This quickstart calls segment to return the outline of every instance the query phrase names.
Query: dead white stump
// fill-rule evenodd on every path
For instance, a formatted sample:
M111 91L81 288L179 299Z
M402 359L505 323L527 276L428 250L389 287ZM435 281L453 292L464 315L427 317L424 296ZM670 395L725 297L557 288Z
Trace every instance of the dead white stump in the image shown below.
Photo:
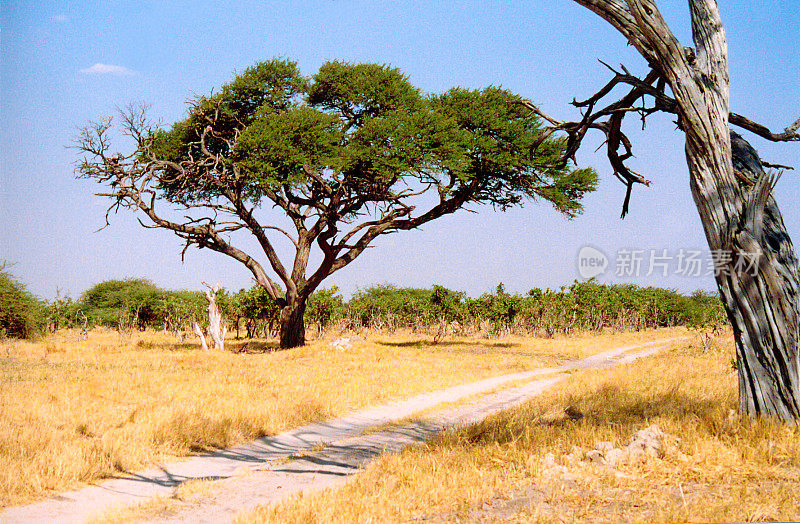
M222 317L216 302L216 297L219 290L219 285L212 286L204 282L202 283L208 288L205 292L205 296L208 302L208 306L209 334L212 340L214 349L220 350L224 350L224 340L227 330L221 326Z

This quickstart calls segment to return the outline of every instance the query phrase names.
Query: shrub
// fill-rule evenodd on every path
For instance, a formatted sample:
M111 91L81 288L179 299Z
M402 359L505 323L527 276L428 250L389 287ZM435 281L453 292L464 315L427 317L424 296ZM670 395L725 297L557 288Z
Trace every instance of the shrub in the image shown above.
M207 321L207 301L201 291L161 291L161 299L156 305L151 327L163 326L173 331L186 328L195 322L202 324ZM228 296L220 293L225 300Z
M349 314L355 317L362 325L369 325L373 323L386 323L394 325L412 326L420 323L427 325L437 320L431 309L431 290L408 288L398 288L393 285L385 284L371 287L356 293L348 303Z
M345 311L344 303L342 297L339 293L338 287L334 286L329 289L321 289L316 291L309 297L306 308L305 315L305 319L312 323L318 324L320 328L324 329L335 320L343 316Z
M24 285L16 280L6 271L0 269L0 335L16 338L31 338L42 331L44 323L43 305L30 293L26 289Z
M60 290L57 290L55 298L51 301L46 302L44 306L47 327L55 332L62 328L73 328L76 324L80 325L79 316L76 305L69 296L62 296Z
M247 332L247 338L251 338L261 329L266 330L265 337L270 332L278 317L279 311L277 305L264 288L257 284L248 289L242 289L237 293L231 296L227 308L236 317L237 335L238 336L239 319L244 319Z
M162 327L164 320L164 311L165 293L149 281L144 279L127 279L123 280L110 280L99 283L82 294L78 302L78 306L88 318L91 325L101 325L114 328L123 327L136 327L140 329L147 327Z
M465 297L465 293L452 291L442 286L434 285L430 296L431 308L433 314L448 321L462 321L467 315L467 309L464 301Z

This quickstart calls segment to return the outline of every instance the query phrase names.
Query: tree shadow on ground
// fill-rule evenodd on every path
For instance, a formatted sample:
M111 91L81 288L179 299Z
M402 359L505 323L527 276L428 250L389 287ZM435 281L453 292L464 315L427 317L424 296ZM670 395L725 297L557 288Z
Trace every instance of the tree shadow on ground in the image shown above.
M511 411L464 429L456 435L457 440L474 444L503 444L517 441L522 437L538 430L555 435L560 432L581 427L610 428L623 433L632 433L651 423L653 419L690 420L713 435L720 435L726 431L726 417L730 406L721 402L703 399L675 391L653 393L643 396L617 386L608 385L581 397L567 399L557 404L555 408L545 412L539 407Z
M455 341L445 340L435 341L424 339L418 339L418 340L402 342L380 341L376 341L376 344L389 347L446 347L469 346L488 346L494 348L507 348L518 347L522 344L510 342L491 342L486 340L480 341Z
M173 474L163 467L157 467L158 473L149 474L140 472L132 472L124 469L120 469L120 474L107 477L116 480L129 481L150 484L166 487L176 488L189 481L214 481L223 480L230 477L227 475L203 475L195 476L177 475Z
M187 341L185 342L177 342L169 346L168 349L172 351L194 351L202 349L198 342L191 342Z
M243 339L241 340L233 340L225 341L225 350L237 354L259 354L270 353L281 350L278 341L269 342L249 339ZM169 347L172 351L202 351L201 345L197 342L187 341L174 344Z
M234 341L226 342L226 349L234 353L241 354L255 354L270 353L282 350L278 342L276 341L268 342L256 340L242 340L240 341Z

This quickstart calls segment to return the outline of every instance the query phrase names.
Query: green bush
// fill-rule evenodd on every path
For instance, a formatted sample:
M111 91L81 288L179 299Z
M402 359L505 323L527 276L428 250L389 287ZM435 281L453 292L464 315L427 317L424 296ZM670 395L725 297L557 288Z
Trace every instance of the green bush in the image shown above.
M202 292L196 291L160 291L161 300L155 302L149 327L157 328L162 326L174 331L186 328L195 322L202 324L207 321L207 301ZM222 296L222 302L228 298L226 294L219 292L218 299Z
M363 325L369 325L373 323L385 323L395 326L411 326L422 323L427 325L437 320L432 308L431 297L432 291L423 289L409 288L398 288L394 285L386 284L371 287L356 293L347 304L349 313L352 317Z
M146 279L126 279L124 280L110 280L99 283L82 294L77 304L78 308L88 317L90 325L101 325L114 328L123 327L135 327L141 329L148 327L162 327L164 320L164 306L167 294Z
M346 303L336 287L317 290L308 300L304 318L309 325L317 325L322 332L333 323L343 319L350 327L363 326L393 329L400 327L421 328L457 321L467 330L482 329L495 334L512 332L548 336L576 331L633 330L681 325L706 330L722 325L726 320L723 306L716 293L696 292L686 297L674 290L623 284L602 284L590 279L553 290L531 289L525 296L509 293L501 283L491 292L474 299L436 284L431 289L401 288L391 285L377 285L358 292ZM165 291L142 279L104 281L86 291L75 304L59 298L47 306L47 321L68 325L81 313L86 314L91 324L113 327L166 328L177 330L197 322L204 326L207 304L203 293L198 291ZM217 299L224 319L238 330L243 320L249 339L262 331L269 337L278 324L278 307L262 287L256 285L233 294L220 290ZM14 301L26 300L31 304L28 324L35 330L41 327L40 304L23 291ZM3 273L5 287L20 286Z
M468 307L471 314L474 317L490 321L498 327L503 328L512 324L520 311L522 307L522 299L517 295L512 295L506 292L504 285L501 282L496 288L494 293L487 293L475 300L470 301Z
M224 315L227 308L228 314L235 317L238 337L239 318L244 320L248 338L252 338L261 328L269 332L275 323L279 312L277 305L264 288L257 284L248 289L243 289L230 297L228 306L221 309Z
M337 319L342 317L346 311L342 297L339 293L338 287L334 286L329 289L321 289L316 291L309 297L305 312L305 320L318 325L323 329Z
M42 332L44 324L44 305L26 290L25 286L14 278L6 271L0 269L0 335L10 337L28 339Z
M467 306L465 302L466 295L462 292L456 292L439 285L434 285L431 292L430 299L432 314L448 321L463 321L468 315Z
M82 327L82 318L77 312L76 305L69 296L61 296L60 290L57 290L56 297L51 301L49 301L44 305L47 327L55 332L63 328L70 328L78 325Z

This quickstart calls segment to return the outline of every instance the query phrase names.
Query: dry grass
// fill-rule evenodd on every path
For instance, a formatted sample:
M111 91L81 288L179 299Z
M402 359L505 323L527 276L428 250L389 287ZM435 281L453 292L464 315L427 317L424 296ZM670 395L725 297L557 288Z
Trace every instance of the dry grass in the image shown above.
M69 333L34 343L20 342L0 356L0 506L21 504L104 477L200 451L229 446L359 408L486 377L556 364L560 361L613 347L681 334L681 330L535 340L516 337L488 340L453 337L434 345L429 337L411 334L387 336L371 335L348 350L330 350L327 339L296 349L279 352L270 341L230 342L232 352L204 353L196 343L178 343L171 337L157 333L138 333L123 339L115 332L97 330L84 341Z
M198 500L204 495L212 491L215 486L215 481L203 479L190 479L178 485L174 490L171 496L156 496L137 505L116 507L103 511L89 520L89 524L126 524L158 519L167 515L172 511L176 511L183 503Z
M152 519L168 511L175 506L175 499L158 496L150 499L145 502L134 506L115 508L101 513L93 518L89 519L88 524L130 524L148 519Z
M703 352L700 343L679 346L659 356L619 368L574 373L544 395L519 408L488 419L483 423L441 436L425 446L408 449L398 455L382 457L342 488L300 495L279 506L240 516L238 522L317 522L472 521L559 522L564 521L631 522L800 520L800 428L767 420L755 421L734 414L737 403L732 337L728 334L712 352ZM583 459L586 451L593 450L600 440L624 447L636 431L656 423L669 436L663 455L610 467ZM555 416L569 406L575 417Z

